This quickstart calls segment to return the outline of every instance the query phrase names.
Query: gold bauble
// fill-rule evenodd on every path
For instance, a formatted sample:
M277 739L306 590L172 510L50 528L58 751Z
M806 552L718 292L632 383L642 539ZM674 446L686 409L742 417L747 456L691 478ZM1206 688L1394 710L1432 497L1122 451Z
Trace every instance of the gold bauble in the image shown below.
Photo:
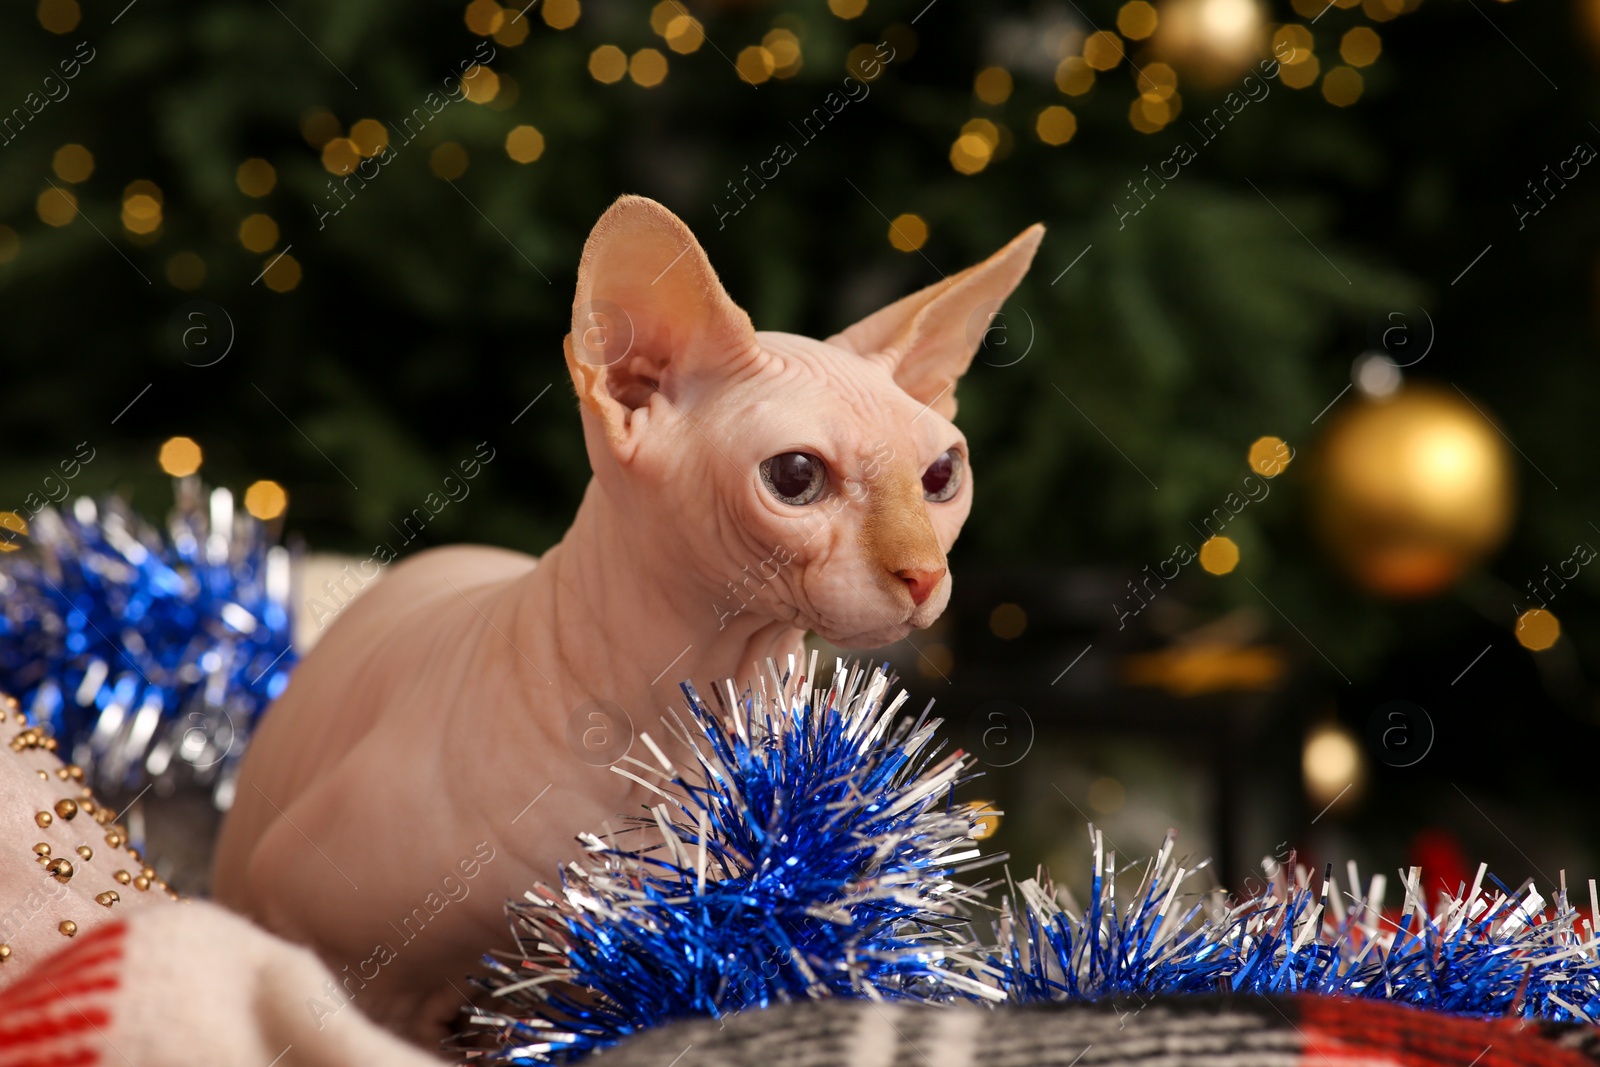
M1220 87L1236 81L1267 52L1268 21L1266 12L1258 0L1163 0L1153 41L1157 54L1179 68L1186 77L1203 86Z
M1362 399L1345 407L1325 432L1313 459L1314 520L1322 539L1335 557L1361 585L1374 592L1395 597L1421 597L1443 590L1504 541L1514 512L1514 477L1510 454L1497 428L1470 402L1457 392L1413 385L1386 399Z

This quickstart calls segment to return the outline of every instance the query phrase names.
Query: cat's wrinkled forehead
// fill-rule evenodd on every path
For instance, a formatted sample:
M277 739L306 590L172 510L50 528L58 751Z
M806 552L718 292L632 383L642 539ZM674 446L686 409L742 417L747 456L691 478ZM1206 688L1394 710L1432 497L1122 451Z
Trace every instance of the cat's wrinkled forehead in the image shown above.
M774 359L780 376L792 383L812 382L824 392L852 405L864 413L870 410L882 415L915 413L925 406L898 385L888 364L810 337L774 331L759 331L754 335L762 351Z

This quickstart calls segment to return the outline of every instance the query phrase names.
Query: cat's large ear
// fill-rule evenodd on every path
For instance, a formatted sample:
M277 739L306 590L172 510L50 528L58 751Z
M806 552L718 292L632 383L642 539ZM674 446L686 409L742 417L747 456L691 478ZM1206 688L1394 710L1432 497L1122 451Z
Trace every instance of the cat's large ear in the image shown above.
M1034 224L985 261L885 307L828 340L830 344L891 364L896 382L914 398L926 404L943 417L953 418L956 408L954 384L965 373L989 329L992 314L1013 291L1027 271L1045 231L1042 225Z
M749 317L725 292L697 239L677 216L656 201L636 196L622 196L600 217L587 239L579 267L571 330L566 342L567 361L580 401L601 420L613 449L625 455L636 445L643 421L636 414L657 391L675 406L683 406L699 382L730 375L761 357Z

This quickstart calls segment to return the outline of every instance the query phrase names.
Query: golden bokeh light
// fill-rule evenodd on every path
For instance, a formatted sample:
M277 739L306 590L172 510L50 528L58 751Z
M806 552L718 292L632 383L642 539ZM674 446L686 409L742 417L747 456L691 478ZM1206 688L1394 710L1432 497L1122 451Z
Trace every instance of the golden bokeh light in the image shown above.
M565 30L576 24L581 15L581 6L579 0L544 0L542 17L546 24L557 30Z
M1118 779L1108 776L1103 776L1091 783L1087 792L1087 800L1090 807L1100 814L1109 815L1121 810L1126 802L1126 789Z
M1389 21L1397 17L1405 11L1405 0L1363 0L1363 12L1370 20L1380 23Z
M1210 538L1203 544L1199 552L1199 560L1203 569L1211 574L1220 576L1230 573L1237 567L1240 557L1240 553L1237 544L1230 538L1218 535Z
M469 161L466 149L457 142L447 141L436 147L430 155L430 170L435 176L445 180L452 181L460 177L466 172Z
M1002 136L999 127L989 119L983 118L975 118L964 123L960 131L962 135L974 135L983 139L988 146L991 153L997 150L1002 142Z
M1145 0L1130 0L1120 8L1117 18L1118 31L1125 37L1132 40L1142 40L1152 35L1156 30L1158 23L1157 9Z
M258 158L250 158L241 163L236 171L235 178L236 185L243 194L255 198L263 197L271 193L276 184L276 170L268 161Z
M1361 74L1351 67L1345 66L1338 66L1329 71L1323 78L1321 94L1329 103L1339 107L1347 107L1358 101L1365 85Z
M203 461L202 448L192 439L185 436L175 436L164 442L160 448L158 455L159 466L167 474L174 477L185 477L195 474L200 468Z
M1291 65L1303 62L1313 55L1314 45L1313 37L1307 27L1297 24L1288 24L1278 28L1274 33L1272 39L1272 48L1274 56L1279 56L1281 65ZM1280 55L1286 48L1291 50L1286 57Z
M1303 59L1289 65L1283 65L1280 69L1280 81L1289 88L1302 89L1315 84L1320 74L1320 63L1316 56L1306 52Z
M1082 55L1085 62L1095 70L1104 71L1115 68L1124 58L1124 46L1122 40L1115 34L1108 31L1099 31L1088 36L1083 43Z
M276 292L283 293L293 290L301 283L303 273L301 266L295 258L286 252L269 260L264 269L263 280L267 287Z
M389 145L389 131L381 121L369 117L356 122L350 127L349 139L361 156L371 158Z
M526 164L534 162L542 156L545 148L545 140L541 132L533 126L524 124L514 127L507 135L505 145L508 156L515 162Z
M321 154L321 161L325 169L330 173L340 176L352 173L361 160L361 154L354 141L345 137L336 137L324 143Z
M883 76L886 65L879 58L877 48L872 45L864 43L854 46L846 56L845 69L851 75L863 81L872 82Z
M491 36L501 28L508 17L505 9L494 0L473 0L465 7L464 20L469 30L480 36Z
M786 28L779 28L771 31L763 37L762 46L772 54L775 65L774 76L781 78L788 78L799 72L802 67L802 54L799 38L793 31Z
M288 494L280 484L271 480L258 480L250 485L245 492L244 505L248 513L259 520L267 521L277 518L283 514L288 505Z
M703 26L698 19L686 14L681 14L672 19L667 25L664 36L670 49L679 54L691 54L699 49L705 40L705 36Z
M36 210L39 217L44 223L53 227L62 227L68 225L76 216L78 211L76 198L70 191L56 188L49 188L39 194L36 200Z
M162 205L156 197L146 192L138 192L126 196L122 204L121 218L122 224L132 235L147 235L155 232L162 225Z
M1331 6L1326 0L1291 0L1291 5L1297 14L1307 18L1317 18Z
M276 245L279 239L279 226L269 215L258 213L249 216L242 221L238 230L238 238L241 244L246 250L259 253L268 251Z
M506 47L516 47L521 45L528 37L531 25L529 19L514 14L509 18L505 19L499 29L494 32L493 37L496 43Z
M661 0L651 8L650 23L652 31L658 35L665 37L671 23L674 19L683 15L685 10L679 0Z
M770 79L777 66L775 58L769 50L760 46L749 46L739 52L735 62L736 69L741 79L750 84L758 85Z
M1341 39L1340 54L1346 63L1354 67L1363 67L1371 65L1380 57L1382 49L1382 41L1379 35L1369 27L1358 26L1347 31Z
M1154 62L1145 65L1137 75L1136 83L1141 95L1161 100L1169 99L1177 89L1178 77L1173 68L1166 63Z
M1004 67L986 67L977 74L974 81L974 93L984 104L995 105L1003 104L1013 93L1013 80L1011 74Z
M606 44L597 47L591 52L587 66L588 72L595 80L604 84L613 84L619 81L626 75L628 63L626 54L618 46Z
M1077 131L1077 121L1075 116L1068 108L1058 105L1051 105L1040 111L1035 124L1035 132L1043 143L1054 146L1058 146L1069 142Z
M888 229L888 240L893 247L904 252L913 252L922 248L929 237L929 228L924 220L918 215L911 213L903 213L892 220Z
M200 288L204 283L207 273L207 267L202 257L193 251L182 251L169 258L166 267L166 276L170 284L179 290L190 291Z
M66 144L56 151L52 160L52 168L57 176L64 181L76 184L84 181L93 173L95 162L92 153L81 144Z
M994 145L992 141L976 133L964 133L953 142L949 156L952 167L961 174L970 175L981 172L988 164L993 155Z
M1535 608L1523 612L1518 619L1515 632L1518 643L1532 651L1543 651L1553 646L1561 635L1560 623L1549 610Z
M15 260L20 252L20 240L15 230L5 224L0 224L0 264L6 264Z
M467 100L475 104L484 105L494 101L500 91L500 78L496 72L485 66L475 64L462 74L462 85Z
M1178 96L1175 93L1162 97L1151 94L1140 95L1129 105L1129 123L1139 132L1147 134L1156 133L1163 129L1176 117L1180 100Z
M1081 56L1069 56L1061 61L1055 72L1055 83L1058 89L1066 95L1077 96L1087 93L1095 83L1095 72Z
M1252 470L1261 475L1270 478L1282 473L1292 459L1292 451L1284 440L1275 436L1268 435L1259 438L1253 442L1248 451L1248 463Z
M68 34L78 27L81 17L81 11L77 0L40 0L37 9L38 20L43 28L55 34Z
M667 76L668 62L664 54L655 48L644 48L635 53L629 63L629 76L634 82L642 87L651 88L661 84Z
M856 18L863 14L867 7L867 0L828 0L829 10L837 17L848 20Z
M1028 620L1026 612L1020 605L1013 603L1003 603L996 606L990 613L989 624L991 632L997 637L1003 640L1012 640L1021 636L1027 628Z
M325 108L315 107L304 113L301 123L301 134L306 141L313 149L320 149L329 141L342 135L343 127L335 115Z

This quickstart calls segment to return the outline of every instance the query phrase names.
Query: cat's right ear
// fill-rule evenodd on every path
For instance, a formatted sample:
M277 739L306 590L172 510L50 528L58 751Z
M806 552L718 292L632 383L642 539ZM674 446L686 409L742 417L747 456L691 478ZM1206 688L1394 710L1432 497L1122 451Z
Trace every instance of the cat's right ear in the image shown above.
M727 377L759 361L761 354L749 316L733 302L719 281L705 253L686 225L663 205L641 196L623 196L604 213L589 235L580 262L571 329L566 342L567 363L581 403L602 422L613 451L624 461L632 454L645 428L651 396L660 393L676 410L691 405L698 386Z

